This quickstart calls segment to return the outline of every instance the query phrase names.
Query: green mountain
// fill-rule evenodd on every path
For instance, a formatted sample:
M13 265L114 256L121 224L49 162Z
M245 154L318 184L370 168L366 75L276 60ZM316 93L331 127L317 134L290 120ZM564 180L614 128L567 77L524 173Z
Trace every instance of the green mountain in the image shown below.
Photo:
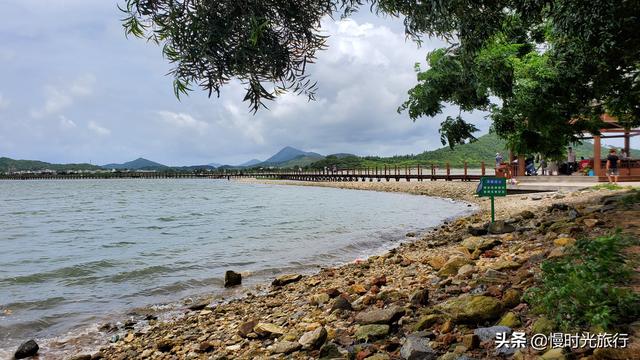
M30 160L17 160L6 157L0 157L0 172L27 171L52 170L59 171L93 170L100 170L99 166L84 163L76 164L53 164L46 162Z
M162 170L167 168L167 166L162 164L158 163L142 158L138 158L138 159L120 164L108 164L101 167L107 169L115 169L120 170L124 169L133 170Z

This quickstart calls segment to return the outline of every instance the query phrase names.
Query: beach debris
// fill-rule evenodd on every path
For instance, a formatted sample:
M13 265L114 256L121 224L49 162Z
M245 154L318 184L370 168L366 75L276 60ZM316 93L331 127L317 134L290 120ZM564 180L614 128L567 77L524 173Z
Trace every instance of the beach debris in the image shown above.
M33 356L37 354L38 353L39 347L35 340L31 339L21 344L18 348L14 354L14 358L17 359L21 359Z
M225 276L224 285L225 288L234 286L241 285L242 281L242 275L239 273L234 272L234 271L229 270L225 272Z

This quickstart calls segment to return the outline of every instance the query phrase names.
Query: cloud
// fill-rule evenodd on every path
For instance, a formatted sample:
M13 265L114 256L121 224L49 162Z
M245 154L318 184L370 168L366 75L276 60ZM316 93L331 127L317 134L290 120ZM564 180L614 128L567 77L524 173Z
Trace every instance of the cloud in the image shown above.
M95 82L95 75L87 74L76 78L72 83L67 86L61 87L56 87L51 85L47 85L44 87L45 95L45 102L42 108L33 110L31 112L32 117L39 118L58 113L72 105L76 98L90 95L93 90L93 86Z
M194 130L198 132L202 132L206 130L209 126L209 124L203 121L195 119L194 117L188 114L184 113L178 113L167 111L159 111L158 114L163 122L175 128L183 129Z
M97 134L97 135L106 136L111 134L111 130L108 129L100 125L94 121L89 121L87 128L91 131Z
M0 93L0 110L2 110L8 108L10 104L10 101L3 96L4 95Z
M69 129L76 128L77 126L75 122L69 119L63 115L60 115L59 118L60 125L62 128Z

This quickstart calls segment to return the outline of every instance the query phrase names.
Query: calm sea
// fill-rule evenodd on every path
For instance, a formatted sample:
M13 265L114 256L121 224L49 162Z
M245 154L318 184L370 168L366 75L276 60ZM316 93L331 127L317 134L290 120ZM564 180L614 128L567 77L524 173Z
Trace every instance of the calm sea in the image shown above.
M222 292L224 271L230 269L245 273L245 283L249 285L268 281L280 273L314 271L319 267L347 262L381 251L403 240L407 232L426 230L449 218L459 216L469 211L468 205L440 199L398 194L324 188L250 184L215 180L161 180L0 181L0 358L13 351L18 343L30 338L41 340L68 336L136 307L178 302L185 297Z

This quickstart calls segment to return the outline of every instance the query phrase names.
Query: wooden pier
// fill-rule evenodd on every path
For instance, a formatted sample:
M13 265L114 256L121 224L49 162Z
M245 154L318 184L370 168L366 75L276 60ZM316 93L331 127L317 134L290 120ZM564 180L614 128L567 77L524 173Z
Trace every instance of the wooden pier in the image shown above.
M220 172L120 172L57 174L32 174L28 173L12 174L0 174L0 180L66 180L89 179L158 179L162 178L169 179L174 178L178 179L195 178L218 179L252 178L305 181L334 181L338 182L367 181L433 181L440 180L451 181L455 180L464 181L478 181L485 173L485 167L484 163L471 174L465 162L464 168L453 171L448 163L443 170L435 165L428 166L406 167L389 166L359 169L323 170L319 171L309 170L297 171L289 170L267 169L258 171L244 170L227 170ZM495 175L492 168L490 173L485 175Z

